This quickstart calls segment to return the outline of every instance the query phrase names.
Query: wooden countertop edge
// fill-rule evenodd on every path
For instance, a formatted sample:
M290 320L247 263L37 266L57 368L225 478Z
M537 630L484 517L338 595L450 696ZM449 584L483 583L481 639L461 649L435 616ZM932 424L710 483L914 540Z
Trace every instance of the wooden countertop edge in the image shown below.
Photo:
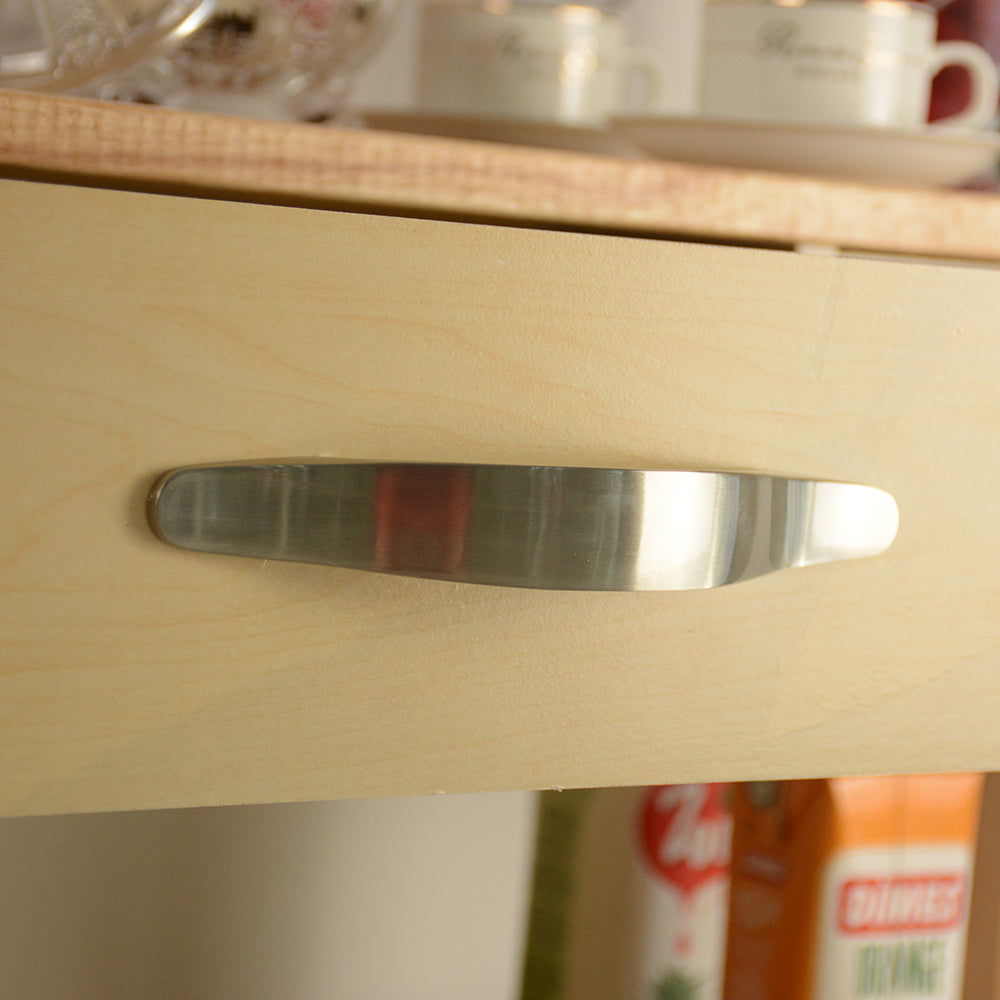
M985 193L882 188L799 177L365 130L232 118L178 110L0 90L0 173L75 175L92 183L209 192L213 195L458 218L484 218L557 228L572 227L768 245L821 244L857 250L993 261L1000 260L1000 196Z

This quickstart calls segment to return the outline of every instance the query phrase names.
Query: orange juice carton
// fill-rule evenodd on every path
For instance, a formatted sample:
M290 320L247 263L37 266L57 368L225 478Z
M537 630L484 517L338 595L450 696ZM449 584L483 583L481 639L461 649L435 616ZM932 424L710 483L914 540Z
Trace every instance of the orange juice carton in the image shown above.
M983 775L959 774L743 783L733 788L734 829L724 998L730 1000L961 1000L966 933Z

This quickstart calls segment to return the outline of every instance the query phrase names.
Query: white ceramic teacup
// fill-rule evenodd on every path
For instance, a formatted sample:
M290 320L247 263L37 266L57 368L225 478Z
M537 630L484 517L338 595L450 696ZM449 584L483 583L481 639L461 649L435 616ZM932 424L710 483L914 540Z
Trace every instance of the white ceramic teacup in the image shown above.
M543 122L580 127L598 127L625 105L631 75L641 75L642 106L654 100L660 86L659 56L628 46L624 21L612 12L579 4L546 4L512 0L483 0L479 2L429 2L422 11L418 54L417 101L421 110L434 113L481 118Z
M879 127L920 128L927 124L932 79L944 66L959 65L969 71L973 92L967 108L941 122L973 128L987 126L997 111L998 78L996 65L986 51L969 42L936 42L936 13L931 7L902 0L800 0L796 3L761 0L709 0L706 6L699 112L704 117Z

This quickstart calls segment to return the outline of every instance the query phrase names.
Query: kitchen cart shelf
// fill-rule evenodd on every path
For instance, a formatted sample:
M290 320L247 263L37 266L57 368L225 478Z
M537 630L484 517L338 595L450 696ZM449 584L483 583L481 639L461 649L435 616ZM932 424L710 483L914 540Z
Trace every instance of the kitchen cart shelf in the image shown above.
M1000 196L975 192L905 190L770 174L344 128L280 123L0 90L0 174L69 179L116 186L206 194L215 197L559 228L569 228L772 246L811 244L908 255L1000 261Z
M457 791L850 773L1000 769L995 706L1000 695L1000 520L999 271L431 221L9 180L0 181L1 480L9 486L0 533L0 811L30 813ZM570 593L487 588L179 551L157 541L145 522L144 498L159 473L182 464L311 455L374 460L737 470L864 483L890 491L900 507L900 534L884 556L783 572L721 589L675 593Z
M1000 271L792 253L713 242L788 247L804 242L986 262L1000 260L1000 198L986 194L906 191L344 129L249 121L11 92L0 95L0 179L3 481L13 484L1 533L0 811L11 814L458 791L873 772L999 769L1000 525L993 513L1000 486ZM156 475L178 464L298 456L412 461L726 469L859 482L887 489L900 505L900 536L879 558L791 571L717 591L610 595L498 590L179 552L157 542L145 523L143 500ZM456 224L436 218L505 221L510 225Z
M1000 262L1000 196L979 193L916 191L337 128L271 123L22 93L0 92L0 477L5 486L0 566L0 814L13 815L580 785L1000 768L1000 518L1000 271L758 250L809 245L978 263ZM496 590L180 552L158 543L145 524L144 498L159 472L182 463L285 456L749 470L864 482L890 490L900 504L900 536L884 557L790 572L713 592L603 595ZM996 941L1000 862L987 842L980 851L969 1000L1000 996ZM988 782L984 830L1000 826L1000 784Z

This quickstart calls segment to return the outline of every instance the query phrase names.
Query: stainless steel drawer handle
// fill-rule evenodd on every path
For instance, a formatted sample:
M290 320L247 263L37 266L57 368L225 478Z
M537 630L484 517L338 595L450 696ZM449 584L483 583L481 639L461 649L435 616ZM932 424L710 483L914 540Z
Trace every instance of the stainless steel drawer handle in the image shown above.
M162 540L185 549L262 559L302 561L363 570L481 584L563 590L678 590L713 587L751 578L777 569L876 555L891 545L898 527L897 504L887 492L864 486L733 473L488 465L350 464L312 460L185 467L161 475L148 498L149 524Z

